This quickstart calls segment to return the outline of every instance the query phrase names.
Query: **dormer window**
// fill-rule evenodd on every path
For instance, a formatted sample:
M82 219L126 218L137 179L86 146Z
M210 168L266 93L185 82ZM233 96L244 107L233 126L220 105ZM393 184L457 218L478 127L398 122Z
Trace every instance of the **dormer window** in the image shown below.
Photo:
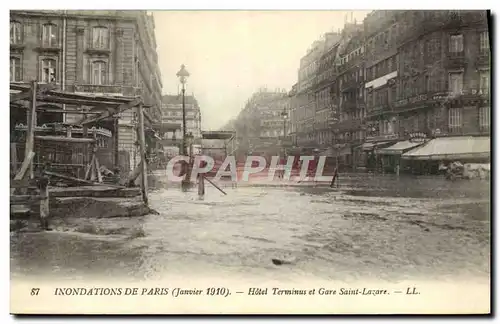
M95 49L108 49L109 47L109 32L108 28L98 26L100 27L94 27L92 31L92 47Z
M49 23L50 24L44 24L42 27L42 45L45 47L57 47L58 45L58 30L57 25Z

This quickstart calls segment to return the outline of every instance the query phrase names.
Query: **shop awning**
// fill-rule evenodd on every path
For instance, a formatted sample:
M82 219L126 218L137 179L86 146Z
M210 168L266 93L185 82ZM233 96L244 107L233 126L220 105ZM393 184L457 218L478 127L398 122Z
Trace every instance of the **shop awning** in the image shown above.
M402 158L406 159L429 160L449 160L473 158L490 158L490 137L458 136L455 137L448 137L436 138L419 147L413 149L402 155Z
M391 142L384 141L386 142L368 142L364 143L361 145L361 149L364 151L370 151L376 148L387 144Z
M401 141L391 146L384 148L377 149L376 152L377 154L390 155L400 155L409 150L415 147L423 144L422 142L418 143L419 142L411 142L407 140L408 141Z

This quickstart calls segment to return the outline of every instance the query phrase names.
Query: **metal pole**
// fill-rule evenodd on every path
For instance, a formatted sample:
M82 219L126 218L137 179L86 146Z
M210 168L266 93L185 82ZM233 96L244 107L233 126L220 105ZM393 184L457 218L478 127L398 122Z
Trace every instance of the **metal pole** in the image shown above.
M186 155L187 154L186 149L186 120L185 101L185 85L186 84L182 83L182 103L183 123L183 132L182 151L182 155Z
M186 83L182 82L182 109L183 125L183 129L182 134L183 132L182 147L182 155L185 156L187 155L187 145L186 147L187 141L186 135L187 133L186 124L185 91L185 84ZM185 162L181 165L183 165L183 173L185 177L181 182L181 186L183 191L187 191L189 182L189 176L187 170L188 172L188 166L186 162Z
M139 129L140 149L140 153L142 165L141 168L141 188L143 200L146 205L148 204L147 189L148 191L147 184L147 169L145 136L144 123L143 105L141 102L138 107L139 123Z

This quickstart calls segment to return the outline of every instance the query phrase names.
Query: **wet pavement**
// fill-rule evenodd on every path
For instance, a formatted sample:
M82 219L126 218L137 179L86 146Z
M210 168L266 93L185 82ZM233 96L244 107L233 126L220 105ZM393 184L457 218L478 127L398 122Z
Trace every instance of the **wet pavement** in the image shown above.
M95 218L77 219L68 218L63 225L56 223L52 232L38 233L11 233L11 275L16 278L30 276L51 276L70 279L100 278L126 280L166 279L170 275L195 275L212 274L219 277L226 275L284 280L306 276L347 281L372 278L385 280L422 279L455 280L459 278L488 278L490 274L490 214L489 181L448 181L435 177L407 177L356 175L339 177L339 187L331 188L324 184L305 183L292 185L266 181L238 185L236 189L228 183L223 185L226 196L207 184L205 199L199 201L195 188L184 194L174 184L165 189L159 181L150 195L150 205L160 214L133 218L99 219ZM291 264L276 266L270 261L274 258L285 260Z

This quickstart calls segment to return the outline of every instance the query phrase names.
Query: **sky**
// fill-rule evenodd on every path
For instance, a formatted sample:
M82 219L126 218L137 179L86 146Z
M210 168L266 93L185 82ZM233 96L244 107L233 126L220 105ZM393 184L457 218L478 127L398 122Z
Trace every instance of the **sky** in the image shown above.
M163 94L175 94L179 92L179 82L176 75L183 63L190 74L185 94L194 94L199 103L202 116L202 130L217 130L232 118L236 117L249 97L259 88L265 86L269 89L283 88L289 91L292 85L297 82L300 59L315 40L319 39L325 32L336 31L343 27L346 15L360 22L369 11L154 11L155 31L159 61L163 84Z

